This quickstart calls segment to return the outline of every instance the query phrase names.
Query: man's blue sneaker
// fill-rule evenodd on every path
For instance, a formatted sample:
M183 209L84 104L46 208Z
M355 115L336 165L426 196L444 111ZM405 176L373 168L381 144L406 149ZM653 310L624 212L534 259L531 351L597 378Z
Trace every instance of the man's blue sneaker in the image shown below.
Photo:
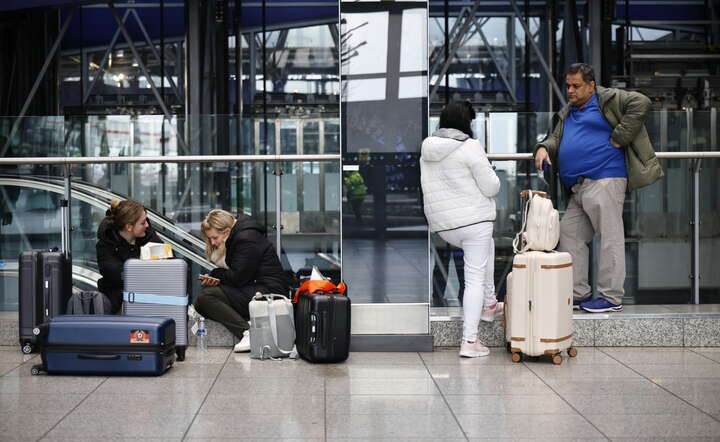
M607 300L603 298L597 298L584 302L580 303L580 308L586 311L594 313L607 312L616 312L621 311L623 307L621 303L617 305L611 303Z
M573 302L573 310L578 310L582 307L579 306L583 303L587 302L592 298L584 298L586 299L578 300L574 299Z

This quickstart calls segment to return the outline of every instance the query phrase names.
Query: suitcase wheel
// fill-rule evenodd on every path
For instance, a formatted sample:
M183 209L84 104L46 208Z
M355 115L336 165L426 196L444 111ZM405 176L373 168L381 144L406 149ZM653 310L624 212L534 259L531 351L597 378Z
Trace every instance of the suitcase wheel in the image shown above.
M521 353L517 352L516 353L512 353L511 360L512 358L512 362L517 363L521 362L522 361L522 357Z
M36 376L40 374L42 370L42 366L40 365L33 365L31 369L31 374L34 376Z
M577 356L577 349L573 347L571 347L567 349L568 356L573 358Z
M22 347L22 352L25 354L30 354L32 353L34 349L32 344L28 343L25 343Z
M560 365L562 362L562 357L559 353L552 356L552 363L556 365Z

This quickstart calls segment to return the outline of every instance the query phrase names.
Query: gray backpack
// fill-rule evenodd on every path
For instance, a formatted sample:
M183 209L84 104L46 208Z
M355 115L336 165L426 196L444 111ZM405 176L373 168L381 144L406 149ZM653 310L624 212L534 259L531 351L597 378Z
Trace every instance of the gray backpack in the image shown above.
M295 331L293 309L291 301L285 296L273 294L264 295L258 292L249 305L249 309L251 322L250 333L251 357L257 359L276 359L289 357L293 359L297 358L297 353L294 346L295 338Z
M107 315L112 314L112 304L106 295L100 292L94 291L84 291L74 288L73 289L73 293L68 302L66 310L66 314L71 315L86 315L90 314L99 315Z

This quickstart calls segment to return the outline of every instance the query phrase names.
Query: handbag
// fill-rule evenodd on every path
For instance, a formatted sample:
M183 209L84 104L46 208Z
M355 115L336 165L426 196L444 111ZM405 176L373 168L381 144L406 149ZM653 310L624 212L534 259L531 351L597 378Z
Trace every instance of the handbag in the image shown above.
M516 254L532 250L539 251L551 251L555 249L558 243L560 234L559 214L545 192L539 191L526 190L520 193L521 200L528 198L524 205L522 227L513 240L513 249Z

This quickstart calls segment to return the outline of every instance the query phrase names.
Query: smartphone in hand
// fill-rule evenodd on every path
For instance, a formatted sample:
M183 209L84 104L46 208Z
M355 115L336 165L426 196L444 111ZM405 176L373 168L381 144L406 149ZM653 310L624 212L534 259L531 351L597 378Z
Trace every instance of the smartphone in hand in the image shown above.
M212 284L216 284L220 282L221 281L217 278L212 277L206 274L200 274L199 276L198 274L198 279L203 283Z

